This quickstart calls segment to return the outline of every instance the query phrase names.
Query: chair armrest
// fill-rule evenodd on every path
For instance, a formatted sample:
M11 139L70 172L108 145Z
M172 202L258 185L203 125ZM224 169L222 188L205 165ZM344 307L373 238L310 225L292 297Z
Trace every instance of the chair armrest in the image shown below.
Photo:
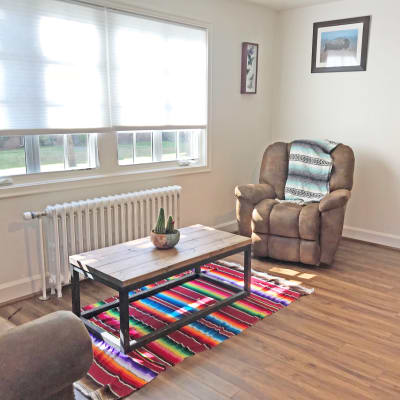
M246 184L248 185L243 185L235 187L235 195L238 200L244 200L254 205L265 199L269 198L274 199L276 196L273 187L268 184Z
M9 400L20 399L46 399L66 389L86 374L91 365L93 357L91 339L86 329L80 319L70 312L64 311L58 311L10 330L0 336L0 389L1 397Z
M349 190L343 189L339 189L334 191L333 191L324 197L320 202L319 207L319 212L323 212L338 208L345 206L351 196L351 192Z

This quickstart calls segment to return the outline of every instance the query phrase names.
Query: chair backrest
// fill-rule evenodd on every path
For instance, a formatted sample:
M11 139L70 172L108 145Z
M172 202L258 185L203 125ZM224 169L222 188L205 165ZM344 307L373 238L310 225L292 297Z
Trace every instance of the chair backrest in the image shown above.
M291 143L277 142L272 144L265 150L260 171L259 183L269 183L275 190L278 199L284 199L284 190L288 173L288 166ZM353 186L353 177L355 160L353 151L348 145L339 144L331 154L333 161L333 165L332 174L330 180L330 191L341 189L346 189L351 190Z

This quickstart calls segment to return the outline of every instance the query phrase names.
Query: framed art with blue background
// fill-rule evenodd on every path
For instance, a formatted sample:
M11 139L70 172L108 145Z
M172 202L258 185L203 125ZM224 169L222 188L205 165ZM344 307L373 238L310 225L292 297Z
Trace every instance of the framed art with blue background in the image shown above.
M333 72L366 71L367 65L367 59L370 24L370 16L361 17L330 21L314 23L313 34L312 59L312 73Z
M256 94L257 90L258 59L258 44L245 42L242 45L242 55L241 78L241 94Z

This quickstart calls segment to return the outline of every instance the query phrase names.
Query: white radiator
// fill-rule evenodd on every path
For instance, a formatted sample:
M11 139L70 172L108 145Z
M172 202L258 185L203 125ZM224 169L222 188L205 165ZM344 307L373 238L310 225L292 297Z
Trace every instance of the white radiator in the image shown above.
M62 294L62 285L70 283L69 255L80 253L147 236L155 225L160 207L164 207L166 216L172 215L175 221L175 226L179 227L179 203L181 186L170 186L141 191L48 206L44 211L39 213L31 212L24 214L25 218L45 217L43 229L40 218L40 234L44 244L43 253L42 270L43 274L48 273L51 292L54 293L56 289L59 298ZM46 298L45 287L42 296Z

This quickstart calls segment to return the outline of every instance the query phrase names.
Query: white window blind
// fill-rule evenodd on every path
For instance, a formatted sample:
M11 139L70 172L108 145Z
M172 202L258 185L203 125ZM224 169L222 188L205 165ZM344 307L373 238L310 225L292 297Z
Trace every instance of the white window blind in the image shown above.
M74 130L82 132L100 131L96 128L110 126L107 81L105 35L105 14L103 9L55 0L1 0L0 5L0 130L18 134L28 134L34 130L40 130L42 134L48 130Z
M108 22L110 57L110 69L112 118L117 130L121 127L147 127L186 126L190 125L205 126L207 119L207 39L205 30L159 20L149 19L119 12L111 11L108 14Z
M105 8L58 0L0 0L0 135L19 135L61 133L83 133L125 130L147 127L153 129L169 127L204 128L207 122L207 34L205 29L109 10Z

